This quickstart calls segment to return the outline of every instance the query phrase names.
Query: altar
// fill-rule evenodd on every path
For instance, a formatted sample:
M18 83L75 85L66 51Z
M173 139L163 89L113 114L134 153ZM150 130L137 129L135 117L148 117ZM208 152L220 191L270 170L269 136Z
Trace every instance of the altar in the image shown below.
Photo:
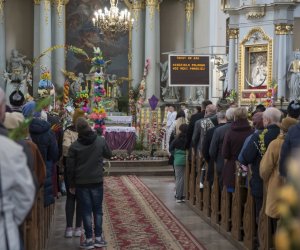
M111 126L113 127L106 127L105 136L105 138L111 150L125 150L132 151L135 145L136 141L136 129L133 127L115 126Z

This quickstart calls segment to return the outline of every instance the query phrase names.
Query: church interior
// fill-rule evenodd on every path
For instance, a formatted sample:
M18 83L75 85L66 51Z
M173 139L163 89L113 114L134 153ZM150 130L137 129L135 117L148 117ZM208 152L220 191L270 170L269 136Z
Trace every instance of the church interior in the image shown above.
M299 235L300 231L300 160L300 0L0 0L0 219L0 250L140 249L206 249L293 250L300 249Z

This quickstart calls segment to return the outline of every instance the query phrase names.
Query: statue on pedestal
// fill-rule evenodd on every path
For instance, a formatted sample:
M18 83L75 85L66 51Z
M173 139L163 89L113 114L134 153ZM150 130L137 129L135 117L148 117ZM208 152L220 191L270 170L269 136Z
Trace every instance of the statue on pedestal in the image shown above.
M290 100L298 100L300 97L300 51L296 51L294 54L294 59L290 64L289 69L288 69L290 73L290 81L289 85L290 91Z
M178 101L180 98L179 88L177 87L173 87L168 85L169 70L168 67L168 61L167 61L162 64L161 62L161 86L162 84L161 90L162 90L161 94L163 98L164 101L170 100L171 101Z
M21 55L16 49L13 49L11 55L10 62L9 60L8 72L11 73L11 81L14 82L21 83L24 79L28 72L28 62L25 61L26 56Z

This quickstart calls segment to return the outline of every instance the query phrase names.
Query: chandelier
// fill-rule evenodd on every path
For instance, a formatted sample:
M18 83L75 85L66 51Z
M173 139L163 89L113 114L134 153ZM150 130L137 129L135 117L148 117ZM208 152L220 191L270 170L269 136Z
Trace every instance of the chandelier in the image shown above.
M112 38L116 38L117 34L124 33L129 30L134 21L133 17L131 20L131 13L126 9L120 11L118 7L117 8L118 2L118 0L110 0L110 4L111 6L109 10L105 6L104 10L100 9L96 11L95 10L94 16L92 20L94 26L100 28L101 32L107 36L111 37Z

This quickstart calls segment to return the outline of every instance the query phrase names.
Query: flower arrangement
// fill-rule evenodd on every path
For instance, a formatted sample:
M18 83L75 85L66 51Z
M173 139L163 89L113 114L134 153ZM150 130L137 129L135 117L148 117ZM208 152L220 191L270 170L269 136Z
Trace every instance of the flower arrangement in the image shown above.
M82 90L84 91L78 92L76 94L75 106L81 109L86 113L89 113L90 109L89 105L90 103L89 99L89 95L87 91L86 90Z
M262 133L259 134L259 142L258 140L259 146L259 151L262 158L265 153L267 149L266 145L265 144L265 136L268 131L268 129L264 129L262 132Z
M270 107L274 106L274 102L276 93L277 93L278 85L276 81L274 79L270 85L269 89L267 91L267 95L266 93L267 98L264 102L264 106L266 107Z

